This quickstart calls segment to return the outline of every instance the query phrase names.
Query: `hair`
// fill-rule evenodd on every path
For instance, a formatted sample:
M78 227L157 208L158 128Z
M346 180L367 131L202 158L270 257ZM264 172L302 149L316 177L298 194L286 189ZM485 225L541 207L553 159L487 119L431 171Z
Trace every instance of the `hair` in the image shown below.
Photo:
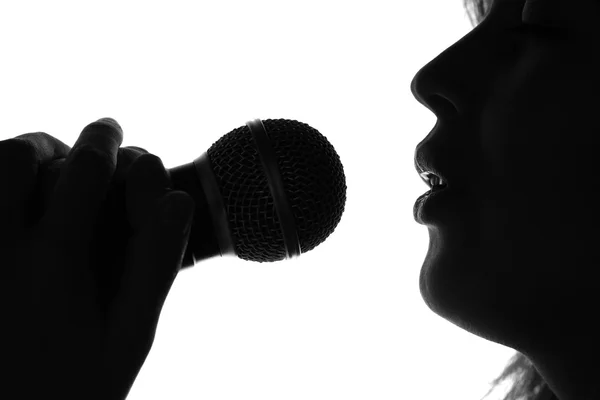
M491 388L481 400L486 399L491 393L496 391L500 387L505 386L504 383L510 379L510 389L501 400L559 400L557 396L553 393L547 384L528 357L517 351L508 362L503 371L498 377L491 382ZM472 25L474 27L481 23L487 15L491 7L494 0L463 0L463 4Z
M472 26L474 27L483 21L487 15L492 5L494 0L463 0L463 5L466 10Z
M503 383L510 379L510 389L501 400L559 400L549 387L530 360L523 354L517 351L508 362L500 376L493 380L490 389L482 399L486 399L491 393L506 385Z

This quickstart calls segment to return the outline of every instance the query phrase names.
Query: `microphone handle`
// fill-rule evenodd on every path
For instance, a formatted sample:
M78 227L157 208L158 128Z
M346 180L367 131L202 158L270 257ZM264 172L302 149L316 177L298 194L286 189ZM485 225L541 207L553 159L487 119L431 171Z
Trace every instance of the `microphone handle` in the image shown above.
M208 175L214 177L205 152L201 157L190 163L167 169L174 190L184 191L193 197L195 204L195 213L187 248L180 268L187 268L202 260L227 254L234 254L232 242L221 197L215 180L212 186L204 182L204 189L201 182ZM108 248L124 248L134 233L127 219L125 196L125 181L121 178L111 182L104 202L97 219L95 234L90 252L91 256L100 263L107 265L124 263L126 254L121 254L112 259L102 250ZM30 209L34 212L28 217L30 225L37 223L42 217L52 202L54 190L60 176L60 170L66 159L62 158L40 166L38 176L36 189ZM199 167L204 164L204 171Z

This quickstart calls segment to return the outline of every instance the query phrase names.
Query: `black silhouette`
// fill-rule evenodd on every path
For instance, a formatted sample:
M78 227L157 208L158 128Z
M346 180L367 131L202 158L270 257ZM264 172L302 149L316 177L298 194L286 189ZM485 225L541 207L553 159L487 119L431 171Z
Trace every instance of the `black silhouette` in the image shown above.
M194 211L194 201L187 193L170 190L168 176L159 158L135 147L119 149L124 136L118 125L107 119L86 126L73 149L46 133L27 134L0 142L0 181L4 184L0 201L0 244L3 272L1 285L3 328L1 332L3 369L3 397L7 399L125 399L151 348L162 306L181 265L189 234L188 226ZM127 246L93 250L95 226L107 188L113 179L127 182L127 216L134 233ZM67 158L48 210L40 217L34 204L40 200L34 196L39 165L58 158ZM167 205L173 206L174 214L167 211Z
M416 147L415 161L424 178L437 182L427 171L439 175L448 187L436 189L422 210L420 222L429 228L430 246L421 271L419 288L428 307L446 320L474 334L517 350L517 354L496 384L511 376L518 380L506 399L600 399L600 388L597 384L600 328L595 319L598 302L597 244L600 209L595 189L594 171L598 166L599 133L597 128L600 58L595 56L600 4L596 1L569 2L560 0L465 0L465 6L474 5L478 26L422 68L411 83L414 97L438 116L436 128Z

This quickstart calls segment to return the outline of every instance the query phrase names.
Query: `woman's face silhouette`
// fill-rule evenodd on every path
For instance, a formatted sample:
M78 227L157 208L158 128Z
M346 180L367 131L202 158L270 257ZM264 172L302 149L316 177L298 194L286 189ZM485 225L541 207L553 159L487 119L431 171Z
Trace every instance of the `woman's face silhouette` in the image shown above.
M437 314L474 334L519 350L534 360L546 359L550 353L564 361L571 355L597 345L600 333L596 317L600 302L600 190L596 190L600 166L600 0L496 0L485 20L467 35L421 69L412 82L413 96L437 115L439 121L433 132L418 145L416 156L433 160L449 184L447 197L425 222L430 234L430 246L421 271L420 290L427 305ZM525 30L522 23L536 25Z

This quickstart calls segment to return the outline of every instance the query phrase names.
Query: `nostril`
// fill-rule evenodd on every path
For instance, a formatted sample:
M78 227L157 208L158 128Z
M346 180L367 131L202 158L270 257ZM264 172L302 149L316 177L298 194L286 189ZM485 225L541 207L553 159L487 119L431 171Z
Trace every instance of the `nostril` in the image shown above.
M429 104L430 108L438 118L438 119L443 118L446 120L451 120L457 116L458 112L456 108L452 102L448 99L440 94L435 95L431 96L427 99L427 103Z

